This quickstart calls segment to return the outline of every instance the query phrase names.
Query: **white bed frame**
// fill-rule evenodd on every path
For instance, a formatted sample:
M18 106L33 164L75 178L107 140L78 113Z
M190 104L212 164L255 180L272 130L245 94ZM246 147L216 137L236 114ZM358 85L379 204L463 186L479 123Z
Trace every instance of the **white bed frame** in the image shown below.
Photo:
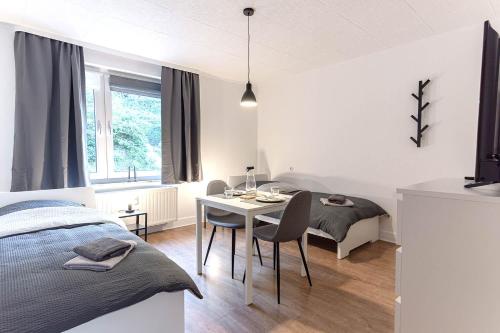
M341 242L337 242L337 259L343 259L349 255L350 251L368 242L376 242L379 238L379 216L360 220L350 227L345 239ZM228 179L228 186L235 186L246 181L246 176L230 176ZM307 233L334 240L332 236L318 229L308 228ZM274 218L262 215L259 215L255 217L264 222L276 224L279 224L279 219ZM256 174L255 177L257 181L264 181L269 179L267 174Z
M158 333L171 332L184 332L184 291L169 293L164 292L157 294L146 300L116 311L107 314L92 320L67 331L67 333L83 333L100 332L113 333L136 332Z
M116 311L109 313L66 331L72 333L105 332L115 333L130 332L146 332L151 333L170 332L177 333L184 332L184 291L169 293L163 292L153 296L146 300ZM94 188L89 187L80 188L62 189L19 192L0 192L0 207L17 202L31 200L68 200L80 203L91 208L96 208Z

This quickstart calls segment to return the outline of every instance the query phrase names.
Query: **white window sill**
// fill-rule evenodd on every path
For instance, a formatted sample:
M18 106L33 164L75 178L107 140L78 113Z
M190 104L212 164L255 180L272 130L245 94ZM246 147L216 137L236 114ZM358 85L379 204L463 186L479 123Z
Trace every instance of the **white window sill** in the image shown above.
M154 188L171 187L175 187L175 185L167 185L163 184L159 181L139 181L135 182L124 182L116 183L94 184L91 185L94 189L96 193L103 193L108 192L123 191L143 189Z

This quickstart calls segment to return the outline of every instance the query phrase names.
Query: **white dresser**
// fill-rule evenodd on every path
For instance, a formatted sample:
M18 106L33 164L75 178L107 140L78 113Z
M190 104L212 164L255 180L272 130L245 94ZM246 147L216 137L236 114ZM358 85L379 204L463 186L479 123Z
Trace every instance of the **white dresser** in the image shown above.
M472 189L464 189L464 179L439 179L398 189L399 196L398 205L399 237L398 242L401 246L396 253L396 270L395 331L404 333L421 332L429 333L490 332L500 332L500 186L495 185Z

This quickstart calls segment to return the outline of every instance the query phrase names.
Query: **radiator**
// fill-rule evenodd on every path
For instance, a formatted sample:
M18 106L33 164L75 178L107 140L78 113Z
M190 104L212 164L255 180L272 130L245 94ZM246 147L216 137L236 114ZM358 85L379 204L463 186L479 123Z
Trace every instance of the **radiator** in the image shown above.
M99 193L96 194L96 205L99 210L109 213L116 213L120 210L127 209L127 204L132 203L135 209L147 212L148 216L148 226L159 225L169 223L177 220L177 189L174 187L165 187L161 188L118 191Z

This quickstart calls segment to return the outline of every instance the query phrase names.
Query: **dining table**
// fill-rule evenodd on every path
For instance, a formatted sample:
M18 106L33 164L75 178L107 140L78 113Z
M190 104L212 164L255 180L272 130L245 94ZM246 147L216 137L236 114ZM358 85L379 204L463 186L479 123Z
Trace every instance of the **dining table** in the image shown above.
M204 207L210 207L241 215L245 217L245 249L246 273L244 299L246 305L253 304L253 289L252 268L254 252L253 245L253 231L254 225L253 220L255 216L284 210L289 200L290 196L284 195L280 195L284 200L280 202L260 202L255 198L249 199L236 196L227 199L224 194L219 194L215 195L206 195L196 197L196 259L197 273L201 276L203 267L202 262L202 237L203 231L202 222L204 218ZM307 261L307 231L302 238L302 243ZM305 269L302 263L301 275L305 277Z

